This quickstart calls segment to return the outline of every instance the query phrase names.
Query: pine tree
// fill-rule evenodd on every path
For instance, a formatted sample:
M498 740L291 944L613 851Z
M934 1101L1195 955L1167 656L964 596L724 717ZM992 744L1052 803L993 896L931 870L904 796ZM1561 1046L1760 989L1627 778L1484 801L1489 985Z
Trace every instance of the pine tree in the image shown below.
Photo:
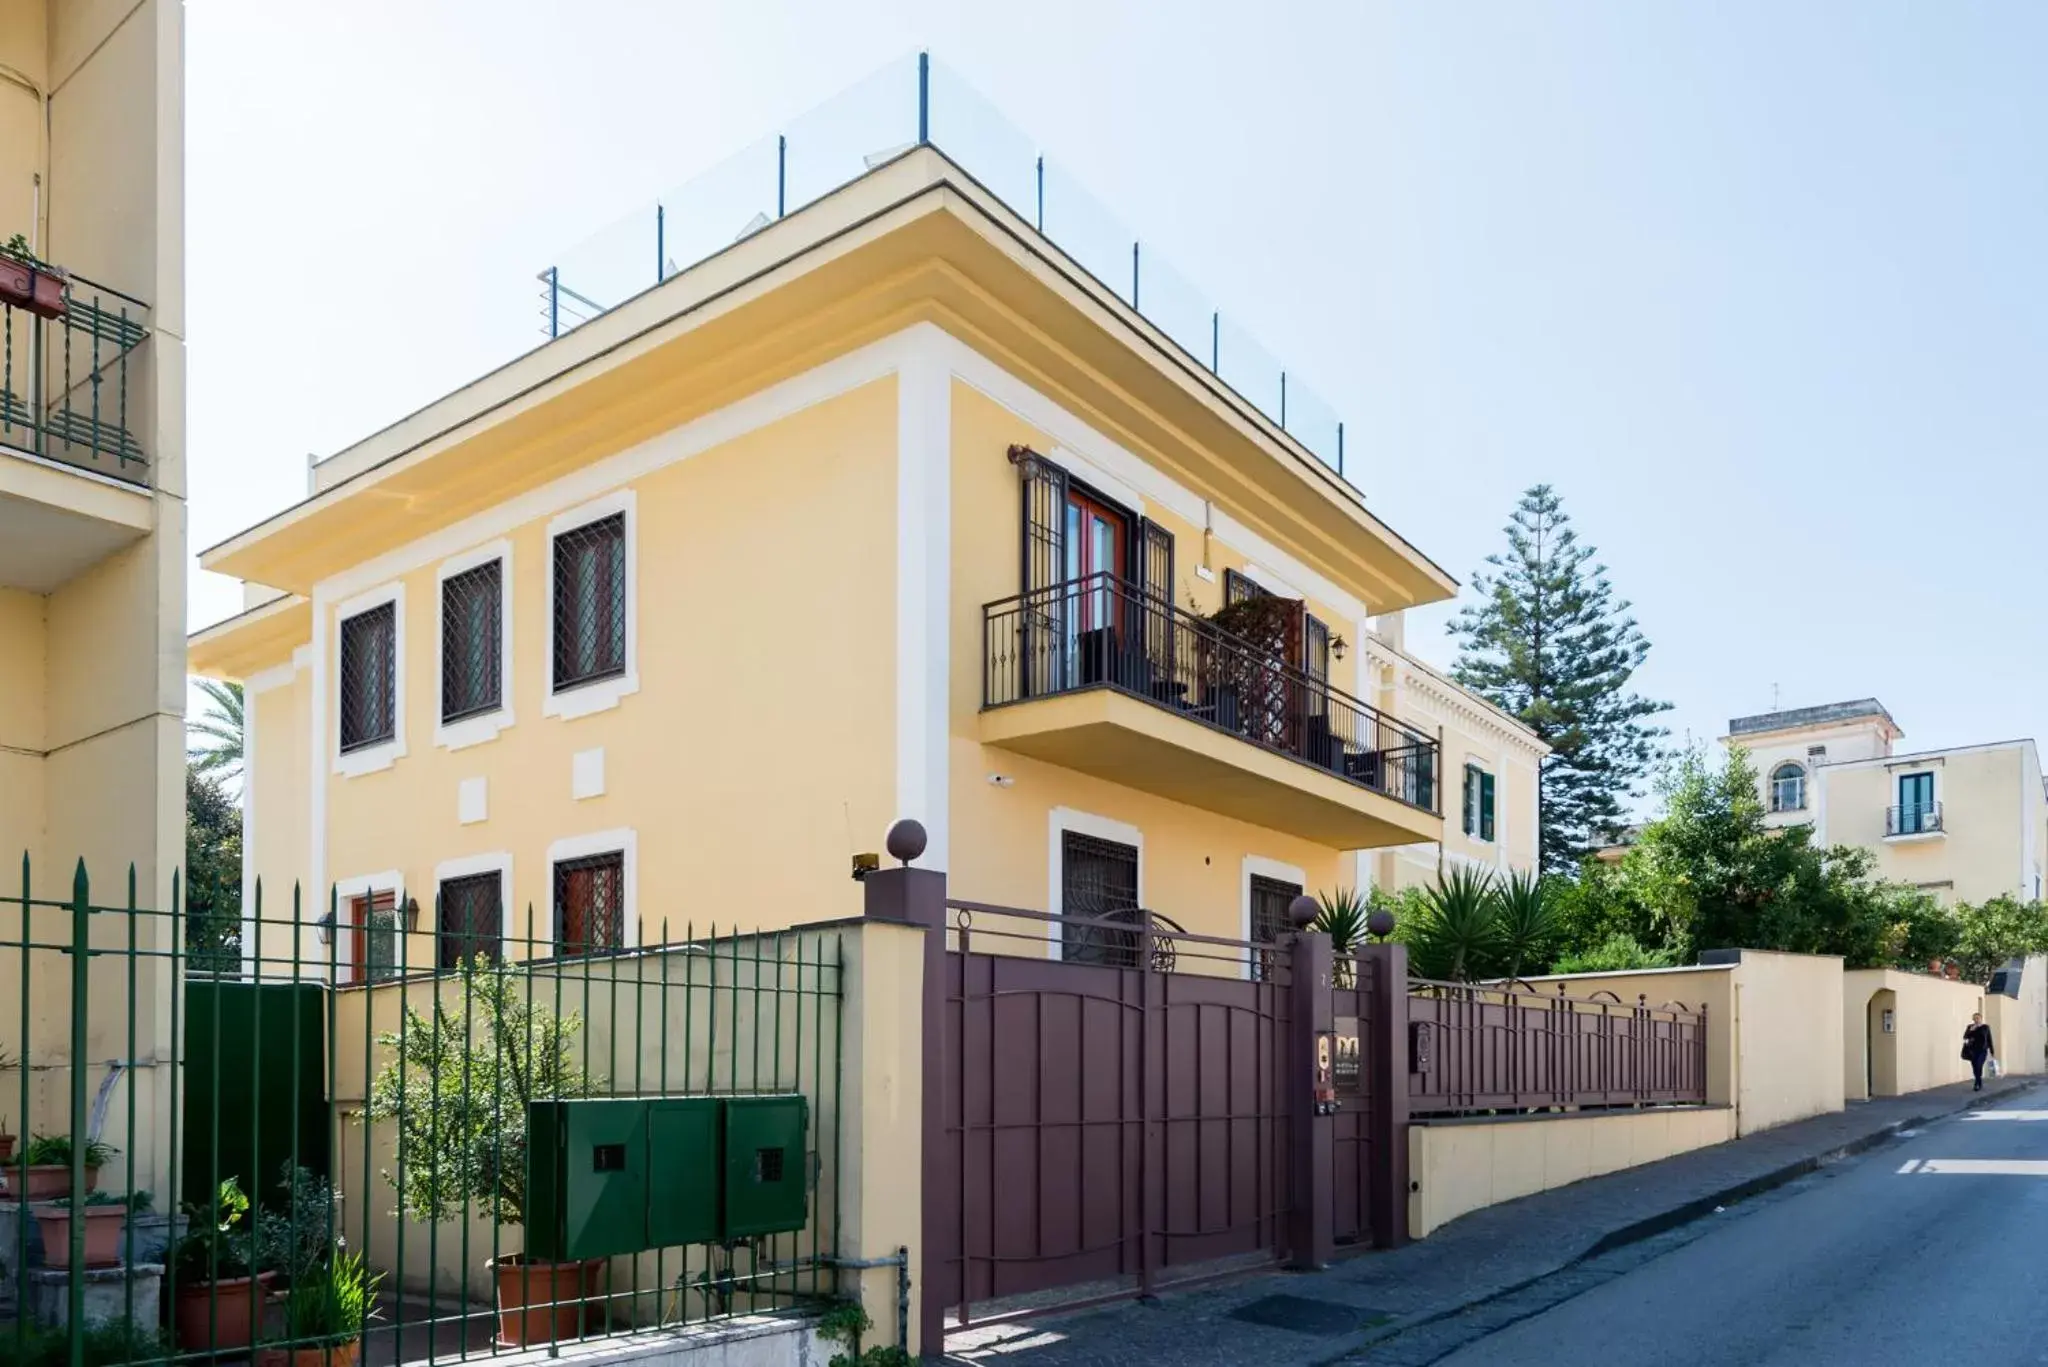
M1638 795L1642 779L1659 757L1663 730L1646 721L1670 705L1641 698L1626 687L1650 649L1623 600L1617 600L1593 548L1580 543L1550 486L1537 484L1524 494L1505 530L1509 549L1487 559L1493 571L1474 574L1473 585L1481 600L1464 608L1450 629L1461 640L1454 678L1515 716L1553 748L1542 764L1539 786L1540 854L1546 873L1573 870L1584 855L1618 835L1626 799Z

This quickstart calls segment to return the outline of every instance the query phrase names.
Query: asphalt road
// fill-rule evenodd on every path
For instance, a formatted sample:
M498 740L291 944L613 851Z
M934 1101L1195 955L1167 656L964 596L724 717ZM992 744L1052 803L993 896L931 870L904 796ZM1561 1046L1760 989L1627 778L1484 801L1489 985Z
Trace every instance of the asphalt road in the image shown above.
M1440 1361L1465 1366L1593 1361L1745 1365L2048 1363L2048 1093L2035 1092L1996 1107L1952 1117L1766 1199L1715 1217L1707 1232L1549 1309L1468 1344Z

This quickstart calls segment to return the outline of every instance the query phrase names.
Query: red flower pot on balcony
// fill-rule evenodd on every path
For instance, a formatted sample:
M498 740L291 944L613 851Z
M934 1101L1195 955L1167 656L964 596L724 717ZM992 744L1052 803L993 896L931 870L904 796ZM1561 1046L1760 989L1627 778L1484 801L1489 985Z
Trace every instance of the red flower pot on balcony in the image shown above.
M0 254L0 302L23 308L46 318L61 318L67 311L64 274L45 266L35 265L12 256Z

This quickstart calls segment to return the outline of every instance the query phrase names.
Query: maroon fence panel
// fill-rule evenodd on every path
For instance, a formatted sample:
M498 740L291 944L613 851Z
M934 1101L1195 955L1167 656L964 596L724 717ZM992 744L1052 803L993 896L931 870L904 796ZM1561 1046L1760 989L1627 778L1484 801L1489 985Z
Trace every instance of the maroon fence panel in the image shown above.
M1288 1119L1282 1076L1290 1005L1285 955L1262 960L1254 979L1252 945L1185 934L1144 914L1118 923L953 902L944 967L942 1149L931 1179L954 1207L925 1263L928 1289L965 1324L1146 1291L1153 1287L1278 1260L1286 1242Z
M1584 999L1518 988L1416 981L1409 987L1409 1102L1412 1115L1435 1115L1559 1108L1611 1108L1706 1102L1706 1007L1692 1010L1676 1004L1625 1003L1609 994Z
M1334 1168L1331 1192L1334 1205L1334 1240L1341 1246L1371 1242L1371 1202L1373 1164L1386 1160L1374 1138L1373 1109L1377 1103L1372 1068L1366 1065L1382 1042L1374 1036L1372 994L1378 989L1369 965L1355 957L1337 957L1331 992L1335 1020L1338 1110L1334 1118Z

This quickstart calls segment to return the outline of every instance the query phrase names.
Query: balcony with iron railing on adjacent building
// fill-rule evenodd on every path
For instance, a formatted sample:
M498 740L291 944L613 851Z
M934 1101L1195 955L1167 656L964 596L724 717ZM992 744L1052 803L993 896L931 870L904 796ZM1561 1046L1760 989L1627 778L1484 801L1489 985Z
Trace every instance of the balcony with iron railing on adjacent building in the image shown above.
M1945 833L1942 805L1938 802L1889 806L1886 810L1885 837L1891 839L1941 835Z
M1439 740L1332 686L1277 652L1111 574L1096 574L990 603L983 608L983 738L984 742L1247 821L1288 830L1344 848L1363 848L1438 838Z
M142 487L150 484L150 456L136 435L144 411L137 352L149 338L149 305L117 290L0 249L0 448L60 463Z

